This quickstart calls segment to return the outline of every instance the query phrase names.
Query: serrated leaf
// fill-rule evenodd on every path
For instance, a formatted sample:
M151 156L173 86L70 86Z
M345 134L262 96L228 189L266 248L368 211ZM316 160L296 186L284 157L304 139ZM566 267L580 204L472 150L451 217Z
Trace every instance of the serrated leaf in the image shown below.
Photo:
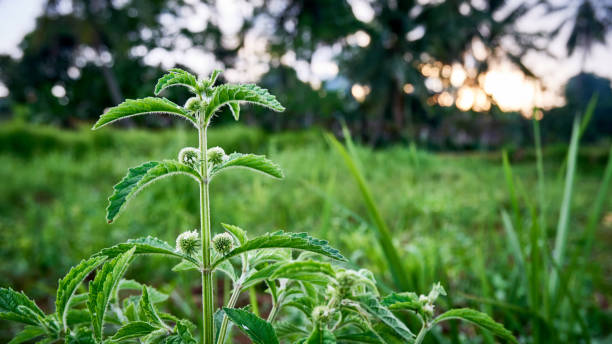
M277 101L275 96L271 95L267 90L253 84L236 85L227 84L216 87L214 90L206 110L205 117L207 119L215 113L221 106L232 103L245 102L252 103L266 107L278 112L282 112L286 109Z
M93 337L93 332L88 328L83 327L79 327L66 336L65 340L66 344L95 344L96 340Z
M261 249L257 251L253 254L249 256L249 261L252 266L256 266L263 263L270 262L287 262L292 260L292 254L291 249L279 249L275 248L273 249Z
M275 322L274 326L276 334L280 338L288 338L302 335L306 335L309 333L303 328L298 326L290 321L278 321L280 322Z
M112 295L121 278L127 269L136 250L136 247L132 247L131 249L107 262L101 268L96 275L94 279L89 285L89 295L87 305L91 315L92 326L95 339L99 342L102 340L102 331L105 314Z
M138 307L139 311L140 318L156 325L160 327L164 327L164 324L151 300L149 293L148 287L143 285L142 288L142 293Z
M415 340L415 336L406 325L402 322L388 309L382 305L374 295L370 294L366 294L355 297L354 299L360 303L361 307L367 311L367 313L376 318L391 328L405 340L411 342Z
M262 155L236 153L232 153L220 164L213 166L210 172L210 179L214 178L217 175L225 170L232 168L244 168L260 172L268 176L280 179L284 178L284 174L280 166L268 159Z
M178 272L182 271L195 270L199 270L199 269L198 265L194 264L195 263L188 261L184 260L179 263L175 265L172 269L172 271Z
M35 303L22 292L17 292L10 288L0 288L0 319L15 321L31 325L39 325L44 326L44 320L45 314Z
M310 336L309 336L305 342L307 344L334 344L337 342L335 337L331 331L325 326L319 323L314 329Z
M248 240L246 232L241 228L237 226L228 224L222 223L222 226L233 235L238 241L241 245L245 243Z
M12 340L7 343L9 344L20 344L41 336L45 334L45 332L42 328L35 326L26 326L23 330L16 335L14 336Z
M229 105L230 109L235 120L237 121L239 120L240 112L240 106L238 102L230 102Z
M313 298L309 296L301 296L303 297L296 298L284 304L288 307L293 307L297 309L303 313L307 317L311 316L314 309L317 305L317 301Z
M176 104L165 98L147 97L142 99L128 99L116 106L111 108L102 115L92 128L94 130L113 122L122 119L139 115L158 114L162 114L175 115L181 117L190 121L193 125L197 126L197 120L185 110Z
M114 192L109 198L109 204L107 208L107 219L109 223L113 222L127 202L145 187L151 183L165 177L181 174L189 176L197 181L201 180L198 172L191 167L177 161L169 160L165 160L161 162L154 161L148 162L136 167L129 169L127 174L119 183L114 186Z
M247 278L243 284L243 290L255 284L265 280L275 280L281 278L303 281L323 285L329 283L329 278L325 276L334 276L335 274L330 264L316 261L293 261L289 262L281 262L270 265L254 273Z
M443 321L454 319L463 320L469 322L489 331L493 334L511 343L518 343L513 334L502 325L494 320L486 314L469 308L462 308L460 309L452 309L440 315L433 320L433 324L437 324Z
M89 311L85 309L71 309L66 312L66 317L65 324L70 327L71 326L83 324L92 322L91 321L91 319Z
M237 280L237 276L235 270L233 266L230 262L226 260L220 264L214 269L222 272L234 282Z
M293 249L313 252L341 261L346 261L346 258L341 255L338 250L328 245L327 241L314 238L305 233L287 233L282 231L278 231L273 233L269 233L249 240L247 242L231 251L226 255L216 260L213 264L213 268L225 260L237 255L250 251L267 248L289 248Z
M412 292L398 293L393 292L382 299L382 305L392 310L398 310L403 309L415 311L422 308L422 305L417 294Z
M121 327L115 334L112 338L113 340L118 341L130 339L135 338L143 337L149 334L158 329L158 327L153 326L146 322L140 321L135 321L127 324Z
M135 255L144 254L161 254L187 260L195 264L199 264L197 260L190 256L185 255L177 251L165 241L151 236L141 238L128 240L126 243L122 243L102 250L93 256L106 256L109 258L113 258L133 248L136 249L134 253Z
M140 291L145 285L133 280L122 279L119 283L117 290L136 290ZM169 296L166 294L161 292L155 288L150 286L146 286L148 290L151 301L154 304L163 302L167 300Z
M70 269L67 275L62 279L59 282L56 299L56 311L61 327L66 327L66 315L75 292L78 287L87 276L95 269L106 260L107 257L103 256L96 256L98 257L93 257L87 260L83 260L77 265Z
M223 308L223 310L230 320L248 336L252 340L254 344L278 344L279 342L274 329L271 324L250 312L240 309Z
M158 95L165 89L172 86L183 86L188 88L191 92L195 93L198 87L197 79L194 75L184 70L175 68L169 70L169 72L161 77L158 81L155 87L154 94Z

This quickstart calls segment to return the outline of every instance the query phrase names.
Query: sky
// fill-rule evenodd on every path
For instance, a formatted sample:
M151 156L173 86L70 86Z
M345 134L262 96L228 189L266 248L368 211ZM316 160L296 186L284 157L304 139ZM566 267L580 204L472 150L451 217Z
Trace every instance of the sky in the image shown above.
M534 83L527 80L508 64L503 63L495 67L490 79L489 85L498 102L507 102L507 108L520 107L529 108L534 104L546 107L562 105L562 87L568 79L580 71L581 53L576 53L570 58L565 57L564 41L569 34L570 27L566 26L559 39L550 42L549 51L555 58L543 53L533 52L524 57L523 61L540 79L546 90L539 93L537 99L534 99ZM18 45L24 35L34 29L36 17L41 13L45 0L0 0L0 54L9 54L15 57L21 56ZM337 67L333 61L334 48L327 48L317 52L313 59L314 63L309 65L303 61L295 61L289 53L285 61L296 69L298 76L316 86L320 81L334 77L337 72ZM207 69L215 68L214 57L197 49L188 49L179 53L164 51L160 49L151 51L145 58L145 62L155 64L165 61L181 62L186 65L207 65ZM596 45L586 62L585 70L607 78L612 79L612 37L608 37L607 45ZM228 79L239 79L244 75L244 70L252 70L256 74L265 72L265 61L261 61L262 51L252 51L262 46L255 36L250 41L242 59L243 65L228 71ZM535 11L517 21L517 28L526 32L553 28L566 16L571 13L571 9L552 16L543 16L543 11ZM217 5L221 16L222 28L230 32L240 27L240 16L235 16L236 12L246 15L244 6L240 4L243 0L222 0L223 6ZM356 17L364 21L370 20L374 14L368 4L368 0L348 0ZM196 13L185 22L200 26L207 14L203 9L202 13ZM507 8L511 8L523 2L532 0L511 0ZM0 96L6 95L7 89L0 83ZM567 3L568 0L552 0L553 3ZM194 68L198 72L205 73L209 70L198 70ZM470 0L475 4L483 0ZM187 47L191 44L186 42Z

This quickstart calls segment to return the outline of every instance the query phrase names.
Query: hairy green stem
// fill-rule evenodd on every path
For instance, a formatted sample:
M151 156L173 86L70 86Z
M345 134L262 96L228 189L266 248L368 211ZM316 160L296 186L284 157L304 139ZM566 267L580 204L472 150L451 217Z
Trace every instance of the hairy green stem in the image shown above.
M278 312L279 308L280 298L277 300L272 299L273 304L267 319L268 322L271 323L273 322Z
M224 315L221 326L219 332L218 341L217 339L217 344L223 344L225 340L226 333L229 319L226 314ZM227 308L233 308L235 305L241 292L242 286L241 284L237 284L234 288L233 292L228 303L227 304Z
M213 314L213 287L211 265L211 254L210 250L211 236L209 190L207 159L207 124L203 118L200 118L198 131L199 133L199 146L201 159L200 166L200 173L202 177L200 183L200 232L202 251L202 262L203 266L202 273L202 315L203 319L202 334L202 342L205 344L212 344L214 339Z
M424 323L416 338L414 344L421 344L423 341L429 329L429 327L425 324Z
M252 286L249 288L249 292L250 302L252 307L252 311L256 316L260 316L259 311L258 303L257 298L257 294L256 290L254 286Z

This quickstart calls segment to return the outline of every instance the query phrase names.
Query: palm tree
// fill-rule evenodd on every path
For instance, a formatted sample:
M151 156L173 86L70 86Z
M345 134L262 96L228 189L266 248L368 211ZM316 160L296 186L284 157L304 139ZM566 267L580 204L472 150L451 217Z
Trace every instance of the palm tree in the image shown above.
M550 33L552 38L558 37L562 29L568 25L572 25L571 32L566 42L567 56L572 56L578 48L582 50L581 71L584 71L586 61L596 44L606 44L606 35L612 28L612 23L609 18L612 14L612 1L602 0L595 1L589 0L582 0L574 11L560 23L558 27ZM574 4L573 0L562 6L554 6L547 4L549 13L553 13L562 10L566 9Z

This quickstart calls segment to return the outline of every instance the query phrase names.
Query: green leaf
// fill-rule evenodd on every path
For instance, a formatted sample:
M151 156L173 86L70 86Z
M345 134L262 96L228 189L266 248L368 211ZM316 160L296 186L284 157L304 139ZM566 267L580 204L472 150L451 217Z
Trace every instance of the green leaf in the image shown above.
M182 271L195 270L199 270L199 269L198 265L186 260L184 260L179 263L175 265L172 269L172 271L178 272Z
M440 315L433 320L433 324L437 324L443 321L454 319L463 320L474 324L511 343L518 343L516 339L509 330L506 329L502 324L498 323L486 314L472 309L464 308L459 309L454 309L446 312Z
M87 276L108 258L104 256L96 256L98 257L93 257L87 260L82 260L79 264L72 268L64 278L59 281L56 299L56 311L61 326L66 327L66 318L69 307L75 292L78 287Z
M94 279L89 285L89 295L87 305L91 315L92 325L94 332L94 336L98 342L102 340L102 331L105 313L114 291L130 263L134 253L136 250L136 246L126 252L105 263L96 275Z
M126 243L122 243L102 250L93 256L106 256L109 258L113 258L133 248L136 248L134 255L143 254L161 254L187 260L194 264L199 265L198 261L192 257L183 254L177 251L165 241L151 236L141 238L128 240Z
M314 238L305 233L287 233L282 231L278 231L273 233L269 233L249 240L247 242L231 251L226 255L216 260L213 264L213 268L223 261L232 257L249 251L267 248L289 248L317 253L337 260L346 261L346 258L341 255L338 250L328 245L327 241Z
M370 294L354 297L366 311L372 316L378 319L391 328L404 339L410 342L414 340L415 336L406 325L402 322L388 309L382 305L374 295Z
M314 329L310 336L308 338L305 343L308 344L336 344L336 338L328 328L322 324L318 324Z
M8 344L20 344L38 337L43 335L46 333L42 328L35 326L26 326L23 330L16 335Z
M230 109L235 120L237 121L239 120L240 110L240 106L238 102L230 102L229 105Z
M166 114L179 116L190 121L193 125L197 126L197 120L185 110L176 104L164 98L146 97L147 98L133 100L131 99L126 100L118 105L111 108L102 115L92 128L94 130L118 120L138 115L157 114Z
M233 235L238 241L241 245L245 243L248 240L246 232L241 228L237 226L222 223L222 226Z
M249 338L256 344L278 344L279 342L274 330L271 324L250 312L240 309L223 308L223 310L230 320L239 328L248 335Z
M140 318L143 320L147 320L148 322L156 324L160 327L164 327L164 324L159 315L149 295L148 287L143 285L142 288L142 293L139 304Z
M89 311L86 309L71 309L66 312L66 318L65 323L68 327L81 324L90 323L91 319Z
M256 272L247 278L243 284L243 289L245 289L264 280L275 280L281 278L308 282L311 283L324 285L329 283L329 276L335 276L335 273L330 264L316 261L292 261L288 262L281 262L270 265Z
M199 182L200 178L198 172L189 166L173 160L166 160L161 162L154 161L148 162L136 167L129 169L127 174L119 183L114 186L114 192L109 198L109 204L107 208L107 219L109 223L113 222L127 202L140 191L149 184L162 178L174 175L181 174L189 176Z
M158 329L158 328L147 323L142 321L134 321L136 322L131 322L125 325L118 330L112 338L113 340L118 341L141 337L145 336Z
M119 283L117 290L136 290L141 291L145 285L133 280L122 279ZM166 294L161 292L155 288L150 286L147 286L151 301L153 304L164 302L170 297Z
M173 86L183 86L188 88L191 92L196 93L198 86L197 80L195 76L188 72L177 68L173 68L175 69L170 69L168 73L161 77L158 81L155 87L154 94L157 95L166 88Z
M413 292L395 293L393 292L382 299L381 304L391 310L408 310L415 311L421 309L422 305L417 294Z
M215 270L218 271L222 272L234 282L237 280L237 276L235 270L233 266L230 262L226 260L217 266Z
M245 168L260 172L268 176L280 179L284 178L284 174L281 168L275 163L261 155L237 153L232 153L221 163L212 167L210 174L210 179L225 170L231 168Z
M83 327L79 327L66 336L65 340L66 344L95 344L96 340L93 338L93 334L91 329Z
M37 305L22 292L17 292L10 288L0 288L0 319L15 321L31 325L39 325L44 326L44 320L45 314Z
M221 106L234 103L243 102L252 103L266 107L278 112L282 112L286 109L277 101L275 96L271 95L267 90L253 84L236 85L226 84L215 88L208 105L206 109L205 118L207 119L211 117ZM238 116L234 115L235 119Z

